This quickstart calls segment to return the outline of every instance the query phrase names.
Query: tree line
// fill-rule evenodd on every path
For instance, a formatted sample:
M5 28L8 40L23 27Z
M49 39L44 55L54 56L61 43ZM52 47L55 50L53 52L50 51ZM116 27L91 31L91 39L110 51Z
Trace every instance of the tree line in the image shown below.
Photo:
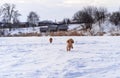
M96 8L98 7L88 6L90 7L86 7L79 11L74 14L73 19L74 20L78 22L84 22L85 25L83 25L83 29L86 29L84 30L90 29L91 30L93 26L92 25L96 23L98 23L100 29L102 29L101 26L101 24L105 22L107 20L116 26L120 29L120 10L115 12L109 13L106 8L102 7Z
M16 10L16 5L14 4L10 4L6 3L4 4L0 7L0 18L1 24L2 24L4 25L0 27L6 28L4 27L9 27L9 29L10 31L12 27L19 27L20 26L20 22L19 18L21 15L19 12L19 10ZM39 20L39 16L36 14L38 13L36 13L32 11L31 11L27 17L27 21L29 26L34 26L38 24Z
M73 15L73 18L64 18L63 21L60 22L64 24L69 24L74 21L74 22L78 23L82 23L81 22L85 24L81 26L83 27L82 28L85 30L89 29L91 30L93 26L93 24L98 23L99 27L101 27L101 24L105 22L106 18L107 19L112 23L119 28L120 28L120 10L119 10L115 12L109 13L106 8L102 7L98 7L88 6L90 7L85 7L77 12ZM16 5L14 4L10 4L6 3L2 5L0 9L0 15L1 23L2 23L5 25L1 27L5 28L3 27L5 26L9 27L10 31L13 26L18 27L20 26L20 22L19 17L22 16L19 12L19 10L16 10ZM35 12L31 11L27 17L28 26L30 26L34 27L38 25L39 21L39 15Z

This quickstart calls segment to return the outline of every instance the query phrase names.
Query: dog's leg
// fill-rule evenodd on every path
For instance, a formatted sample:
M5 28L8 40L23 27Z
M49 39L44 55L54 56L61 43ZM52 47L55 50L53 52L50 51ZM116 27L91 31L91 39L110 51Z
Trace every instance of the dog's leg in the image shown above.
M70 46L69 51L71 51L71 47Z
M70 49L67 45L67 49L66 47L67 51L70 51Z
M68 45L66 48L67 52L68 50Z

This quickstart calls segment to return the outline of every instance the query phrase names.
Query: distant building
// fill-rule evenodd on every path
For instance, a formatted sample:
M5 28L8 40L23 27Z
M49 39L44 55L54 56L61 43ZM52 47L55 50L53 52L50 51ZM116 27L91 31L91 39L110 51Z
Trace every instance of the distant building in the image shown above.
M58 25L57 30L60 31L67 31L68 29L68 25Z
M44 33L48 32L52 32L63 31L67 31L68 29L68 25L49 25L47 26L40 26L40 32L44 32Z
M41 26L40 28L40 32L44 32L44 33L48 31L48 26Z
M20 22L19 27L21 28L24 27L22 28L28 27L29 27L29 26L28 22Z
M56 32L57 31L57 27L59 26L55 25L49 25L48 28L48 32Z

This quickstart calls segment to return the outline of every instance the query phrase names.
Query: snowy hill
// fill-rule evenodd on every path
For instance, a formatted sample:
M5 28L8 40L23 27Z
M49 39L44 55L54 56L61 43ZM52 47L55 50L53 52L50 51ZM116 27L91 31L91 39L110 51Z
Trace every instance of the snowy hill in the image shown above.
M118 27L110 23L110 21L106 20L105 22L101 24L101 26L100 28L98 23L93 24L92 26L92 30L90 31L94 34L93 35L97 34L95 35L100 36L99 33L103 33L101 32L105 33L102 35L107 36L117 35L116 34L120 35L120 29L116 28ZM81 31L82 27L82 25L83 25L85 24L77 24L73 25L69 25L69 30L74 31L82 32L84 35L89 36L90 36L90 32L89 31L85 31L85 33L82 29Z
M0 48L0 78L120 78L120 52L120 37L75 37L70 36L72 37L53 37L53 43L51 44L50 45L48 41L49 37L1 37L0 40L1 41ZM75 40L74 47L71 52L67 52L66 49L66 40L70 38L72 38Z

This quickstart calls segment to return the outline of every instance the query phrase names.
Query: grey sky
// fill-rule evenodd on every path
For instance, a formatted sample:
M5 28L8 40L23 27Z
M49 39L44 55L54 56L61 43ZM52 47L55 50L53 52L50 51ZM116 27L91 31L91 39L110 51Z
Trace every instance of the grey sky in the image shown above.
M0 0L0 3L1 5L5 3L12 3L16 5L16 9L20 10L18 11L23 15L20 17L21 21L26 21L27 17L27 15L28 15L30 11L34 11L40 16L40 20L51 20L55 21L55 20L59 21L63 19L64 18L72 18L75 12L76 12L86 6L98 6L105 7L110 11L114 11L119 10L120 4L120 0Z

